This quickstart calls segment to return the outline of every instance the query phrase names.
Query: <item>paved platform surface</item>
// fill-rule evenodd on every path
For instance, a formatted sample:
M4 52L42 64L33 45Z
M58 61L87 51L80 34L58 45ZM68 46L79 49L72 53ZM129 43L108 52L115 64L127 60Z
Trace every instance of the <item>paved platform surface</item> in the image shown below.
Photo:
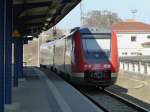
M29 78L24 79L19 81L19 87L17 88L13 88L13 105L15 105L14 108L18 108L16 110L12 111L7 110L7 112L103 112L85 97L76 90L70 85L54 74L55 73L49 72L50 73L47 78L46 74L37 68L31 67L25 69L25 72L28 77Z

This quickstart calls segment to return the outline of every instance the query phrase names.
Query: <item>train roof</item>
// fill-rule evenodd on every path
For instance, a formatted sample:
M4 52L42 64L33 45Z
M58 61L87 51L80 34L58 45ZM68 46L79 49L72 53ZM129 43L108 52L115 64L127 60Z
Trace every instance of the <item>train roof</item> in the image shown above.
M111 33L111 29L106 28L102 28L88 27L75 27L75 28L71 30L71 32L76 31L78 31L83 34L90 34L103 33Z
M109 33L110 35L111 31L110 29L103 28L99 28L89 27L91 28L87 27L76 27L74 28L73 28L69 34L61 36L61 37L51 41L45 44L50 45L51 45L57 42L58 41L60 41L65 38L68 38L72 35L77 31L78 31L82 34L96 34L105 33Z
M96 33L94 34L99 33L111 33L111 30L110 29L102 28L97 28L89 27L91 28L87 27L83 27L79 29L80 33L94 33L92 34Z

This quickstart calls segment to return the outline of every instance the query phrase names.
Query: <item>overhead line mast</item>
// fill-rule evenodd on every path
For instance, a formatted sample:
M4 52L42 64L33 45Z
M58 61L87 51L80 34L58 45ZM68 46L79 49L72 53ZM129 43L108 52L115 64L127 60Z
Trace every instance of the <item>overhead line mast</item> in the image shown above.
M83 26L84 24L84 14L83 5L83 1L81 1L80 4L80 25Z

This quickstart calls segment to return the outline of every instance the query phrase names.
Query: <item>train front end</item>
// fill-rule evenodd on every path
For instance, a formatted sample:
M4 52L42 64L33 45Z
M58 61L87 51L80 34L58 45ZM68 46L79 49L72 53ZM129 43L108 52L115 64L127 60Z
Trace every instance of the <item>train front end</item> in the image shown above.
M80 40L82 57L82 61L80 61L80 71L82 71L84 75L84 83L87 84L99 86L103 87L103 88L108 86L112 84L116 81L117 77L118 67L118 62L117 43L115 34L112 34L112 32L107 30L101 29L100 30L96 29L92 29L84 28L85 29L80 29Z

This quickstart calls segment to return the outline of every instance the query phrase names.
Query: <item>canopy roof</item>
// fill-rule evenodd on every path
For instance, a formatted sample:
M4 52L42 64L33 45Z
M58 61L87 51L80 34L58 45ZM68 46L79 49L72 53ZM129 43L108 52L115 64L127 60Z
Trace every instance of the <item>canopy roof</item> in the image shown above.
M13 0L13 29L16 30L20 30L18 31L22 33L22 35L37 35L43 30L47 30L56 24L66 15L82 0Z

